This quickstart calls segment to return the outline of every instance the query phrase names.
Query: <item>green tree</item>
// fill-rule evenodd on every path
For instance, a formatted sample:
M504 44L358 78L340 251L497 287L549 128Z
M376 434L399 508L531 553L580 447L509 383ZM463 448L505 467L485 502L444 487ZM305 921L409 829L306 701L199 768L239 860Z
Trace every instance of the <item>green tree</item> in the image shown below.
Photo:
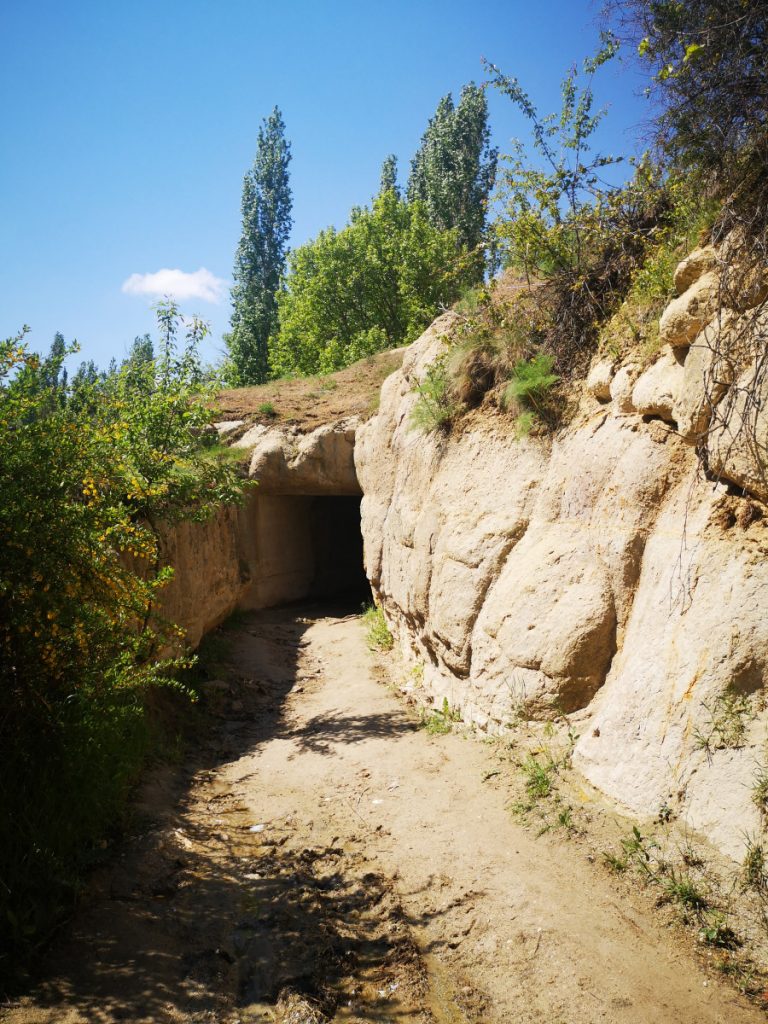
M68 375L63 365L67 354L67 349L64 337L61 333L57 332L51 345L48 357L43 362L46 386L50 391L52 401L59 402L63 400L66 394Z
M491 147L487 100L484 90L472 82L462 88L460 101L456 106L450 93L441 99L434 115L430 120L412 164L407 189L409 201L419 200L424 204L431 224L441 230L457 229L457 242L472 258L474 280L482 279L484 269L483 248L489 195L494 183L498 154L497 148Z
M336 370L368 354L414 340L445 304L454 301L465 282L456 255L456 230L440 231L430 224L421 202L407 203L390 188L375 199L371 208L355 208L349 224L339 232L331 228L291 253L289 276L279 298L279 334L274 338L271 355L273 371L278 375L307 374Z
M138 366L153 362L155 357L153 340L150 335L147 333L142 336L136 336L132 344L125 362L127 364Z
M580 274L594 247L595 238L615 229L616 225L610 219L612 198L620 194L621 188L605 182L605 168L620 162L623 158L593 151L595 133L607 112L606 108L594 108L593 78L599 69L616 55L617 46L609 39L595 57L584 61L582 73L574 65L561 83L561 109L556 113L542 115L516 78L505 74L492 64L486 64L493 86L513 102L529 123L532 144L529 149L519 140L514 140L513 154L503 159L500 191L505 207L494 225L507 263L528 275L551 277L557 273Z
M285 268L288 240L292 223L291 212L292 200L289 182L290 145L285 137L285 125L277 106L259 129L256 159L244 179L242 195L242 235L237 249L234 270L232 329L226 340L229 352L231 376L236 385L263 383L269 375L268 343L277 326L277 294Z
M397 158L394 154L390 154L385 159L381 168L379 192L380 195L391 190L395 192L399 197L400 191L397 181Z

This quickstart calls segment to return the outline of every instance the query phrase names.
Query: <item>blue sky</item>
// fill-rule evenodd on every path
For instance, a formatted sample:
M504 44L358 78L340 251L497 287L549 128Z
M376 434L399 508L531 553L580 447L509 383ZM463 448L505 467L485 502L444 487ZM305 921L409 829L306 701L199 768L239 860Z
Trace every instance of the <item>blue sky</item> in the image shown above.
M182 309L210 320L213 334L205 355L215 358L230 314L228 288L238 232L241 180L253 158L259 122L276 104L281 108L293 149L294 246L329 224L343 225L351 205L367 202L377 186L381 161L391 151L399 156L402 176L440 96L482 76L481 56L518 77L541 108L555 109L562 72L596 47L598 6L585 0L487 0L482 4L449 0L391 0L387 3L232 0L135 0L130 4L103 0L29 0L0 8L0 83L3 157L0 161L0 338L30 323L32 347L46 350L56 330L81 343L81 357L104 363L123 356L134 336L153 330L152 298L121 290L131 275L153 274L165 268L204 275L180 279L198 295L181 301ZM617 68L604 75L599 98L612 106L602 139L605 150L632 152L646 110L634 71ZM495 140L503 149L525 126L506 100L491 95L491 114Z

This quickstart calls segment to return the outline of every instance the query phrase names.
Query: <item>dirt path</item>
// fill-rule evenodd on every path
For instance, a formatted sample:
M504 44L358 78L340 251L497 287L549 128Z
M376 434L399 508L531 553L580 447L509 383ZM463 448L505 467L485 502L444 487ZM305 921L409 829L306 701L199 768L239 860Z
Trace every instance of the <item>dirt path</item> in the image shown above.
M119 864L100 880L96 893L50 960L47 980L27 999L0 1015L9 1024L104 1022L173 1022L321 1024L325 1022L422 1022L426 1024L597 1024L741 1024L765 1019L759 1011L706 975L655 918L617 892L608 878L588 864L579 848L528 832L510 818L503 789L481 784L491 761L484 744L456 735L429 738L376 676L358 618L292 610L254 615L228 630L218 676L207 688L222 723L185 769L157 779L144 795L145 828L128 845Z

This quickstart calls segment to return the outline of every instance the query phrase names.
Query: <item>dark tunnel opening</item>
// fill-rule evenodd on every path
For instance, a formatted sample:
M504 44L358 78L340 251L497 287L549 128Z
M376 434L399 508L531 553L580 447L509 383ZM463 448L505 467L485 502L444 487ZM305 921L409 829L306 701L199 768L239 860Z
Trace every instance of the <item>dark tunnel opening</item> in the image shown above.
M359 605L371 601L371 589L364 570L363 551L363 541L361 529L361 498L354 496L312 497L310 509L310 529L314 571L309 593L311 598L341 600Z
M333 602L359 611L361 604L371 601L371 589L365 574L361 525L361 496L255 493L243 513L245 527L241 532L240 565L241 577L250 584L240 606L243 610L275 607L307 599Z

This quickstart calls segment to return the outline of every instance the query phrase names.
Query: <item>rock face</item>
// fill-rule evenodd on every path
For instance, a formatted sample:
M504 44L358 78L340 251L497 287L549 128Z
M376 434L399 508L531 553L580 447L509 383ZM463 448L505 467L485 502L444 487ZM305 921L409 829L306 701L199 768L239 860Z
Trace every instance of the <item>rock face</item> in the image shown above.
M688 346L696 336L710 321L720 305L720 280L715 272L710 271L697 278L682 294L668 305L660 321L660 337L662 342L676 348Z
M630 404L633 410L642 415L655 416L670 422L674 422L674 410L682 389L684 373L684 362L679 355L680 349L672 349L663 353L660 359L639 377L632 391Z
M292 430L254 426L233 446L252 450L248 476L259 481L262 490L284 494L357 495L361 493L356 474L353 455L356 429L359 423L358 418L351 418L332 424L326 424L306 435Z
M731 856L742 856L746 834L760 827L760 813L752 797L768 731L762 696L768 661L768 621L759 598L768 586L768 531L761 511L750 500L729 495L730 481L763 496L748 448L713 438L722 478L706 481L690 442L710 428L711 413L729 389L705 336L718 290L709 252L679 268L676 279L682 292L661 319L669 344L650 368L596 364L587 383L579 417L555 440L517 439L501 417L469 416L454 435L422 434L410 427L414 385L442 350L451 315L438 320L406 355L402 368L384 383L378 415L358 429L355 459L363 492L362 513L366 569L377 599L427 698L459 708L463 718L491 731L504 730L521 713L542 718L570 712L579 735L573 763L595 786L638 817L653 817L665 806ZM744 411L737 396L724 419L734 432Z

